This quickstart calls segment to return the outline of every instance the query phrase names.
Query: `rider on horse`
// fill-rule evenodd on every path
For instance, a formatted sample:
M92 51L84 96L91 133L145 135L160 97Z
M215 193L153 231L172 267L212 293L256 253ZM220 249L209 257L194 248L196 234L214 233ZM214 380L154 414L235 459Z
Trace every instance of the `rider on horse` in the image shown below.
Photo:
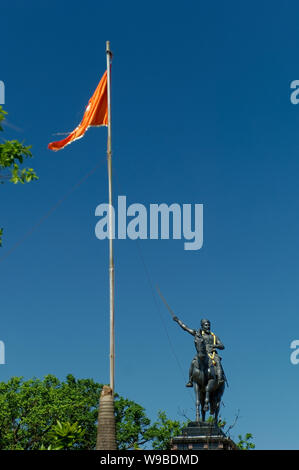
M209 357L209 366L213 365L215 369L216 374L219 385L224 383L225 377L221 363L221 358L218 354L216 349L224 350L224 345L216 335L210 331L210 321L206 319L201 319L201 328L197 330L191 329L186 326L186 325L174 315L173 320L177 322L181 327L183 329L194 336L195 345L198 352L198 340L204 341L207 353ZM193 359L190 366L189 371L189 380L185 387L193 387L192 378L194 366L197 361L197 354Z

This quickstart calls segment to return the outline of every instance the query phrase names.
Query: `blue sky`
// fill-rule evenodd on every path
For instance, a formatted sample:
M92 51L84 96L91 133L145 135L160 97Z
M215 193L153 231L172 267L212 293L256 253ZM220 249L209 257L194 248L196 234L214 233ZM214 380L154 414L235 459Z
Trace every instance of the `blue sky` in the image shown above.
M0 79L4 82L9 125L1 137L18 139L32 145L33 165L39 176L39 181L25 186L3 185L1 189L1 226L5 227L4 245L0 252L1 280L1 318L0 339L6 343L6 364L0 367L1 381L18 374L28 378L53 373L63 380L69 372L78 377L89 377L106 384L109 380L109 336L108 243L95 238L95 207L107 200L106 129L90 129L83 139L56 153L47 150L47 143L57 139L55 133L72 131L80 121L85 107L106 67L105 40L110 40L114 55L112 70L112 114L114 197L125 194L129 203L204 204L204 246L198 251L184 251L182 240L115 240L116 319L116 392L143 405L153 420L161 408L173 419L194 418L194 391L185 388L189 365L194 353L193 338L177 326L152 288L157 283L173 310L189 327L198 328L202 317L210 318L213 330L227 347L221 354L229 385L223 397L222 417L232 424L239 409L239 418L231 436L252 432L257 449L299 449L297 436L299 367L290 363L290 342L299 338L298 174L299 170L299 108L290 102L290 82L299 78L299 63L297 54L299 5L295 2L185 2L96 2L16 1L1 6L1 31L2 37Z

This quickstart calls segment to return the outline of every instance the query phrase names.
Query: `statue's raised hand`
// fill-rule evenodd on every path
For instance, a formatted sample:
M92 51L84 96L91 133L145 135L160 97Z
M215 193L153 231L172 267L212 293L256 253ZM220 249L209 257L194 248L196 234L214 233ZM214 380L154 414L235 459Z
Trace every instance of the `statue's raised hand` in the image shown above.
M177 322L179 321L177 320L179 320L177 316L173 316L173 320Z

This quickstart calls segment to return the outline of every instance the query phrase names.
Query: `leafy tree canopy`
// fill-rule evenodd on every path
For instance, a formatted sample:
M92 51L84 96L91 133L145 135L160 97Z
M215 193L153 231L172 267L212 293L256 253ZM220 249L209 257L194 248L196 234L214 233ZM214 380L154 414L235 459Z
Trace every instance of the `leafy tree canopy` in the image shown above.
M15 450L22 449L27 450L48 449L94 449L96 441L98 408L100 392L103 386L90 379L76 379L69 374L64 382L52 375L48 375L42 380L35 378L25 381L19 377L13 377L6 383L0 382L0 450ZM117 439L117 445L119 449L136 449L141 448L168 449L171 437L179 434L182 424L177 421L168 420L164 412L159 412L157 421L152 424L143 407L132 401L115 395L115 408Z
M19 377L13 377L7 382L0 382L0 450L90 450L95 449L97 430L98 407L100 394L103 386L90 379L77 379L72 375L68 375L65 381L61 381L53 375L47 375L42 379L34 378L26 381ZM184 424L167 418L165 412L159 411L156 421L152 423L147 416L143 407L131 400L115 395L115 411L117 447L122 450L151 448L157 450L169 450L172 437L180 434ZM239 442L236 443L239 449L253 449L252 434L248 433L243 437L239 434ZM218 425L222 427L226 425L225 421L221 421Z

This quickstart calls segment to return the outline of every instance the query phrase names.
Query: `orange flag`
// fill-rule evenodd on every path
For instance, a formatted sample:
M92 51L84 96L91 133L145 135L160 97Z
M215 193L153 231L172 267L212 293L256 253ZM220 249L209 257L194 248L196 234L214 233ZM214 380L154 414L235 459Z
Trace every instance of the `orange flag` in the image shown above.
M82 137L86 131L90 126L108 126L108 116L107 93L107 70L103 76L96 89L93 95L90 99L86 108L83 118L81 122L65 139L55 142L49 143L48 148L55 151L59 150L63 148L67 145L76 140Z

